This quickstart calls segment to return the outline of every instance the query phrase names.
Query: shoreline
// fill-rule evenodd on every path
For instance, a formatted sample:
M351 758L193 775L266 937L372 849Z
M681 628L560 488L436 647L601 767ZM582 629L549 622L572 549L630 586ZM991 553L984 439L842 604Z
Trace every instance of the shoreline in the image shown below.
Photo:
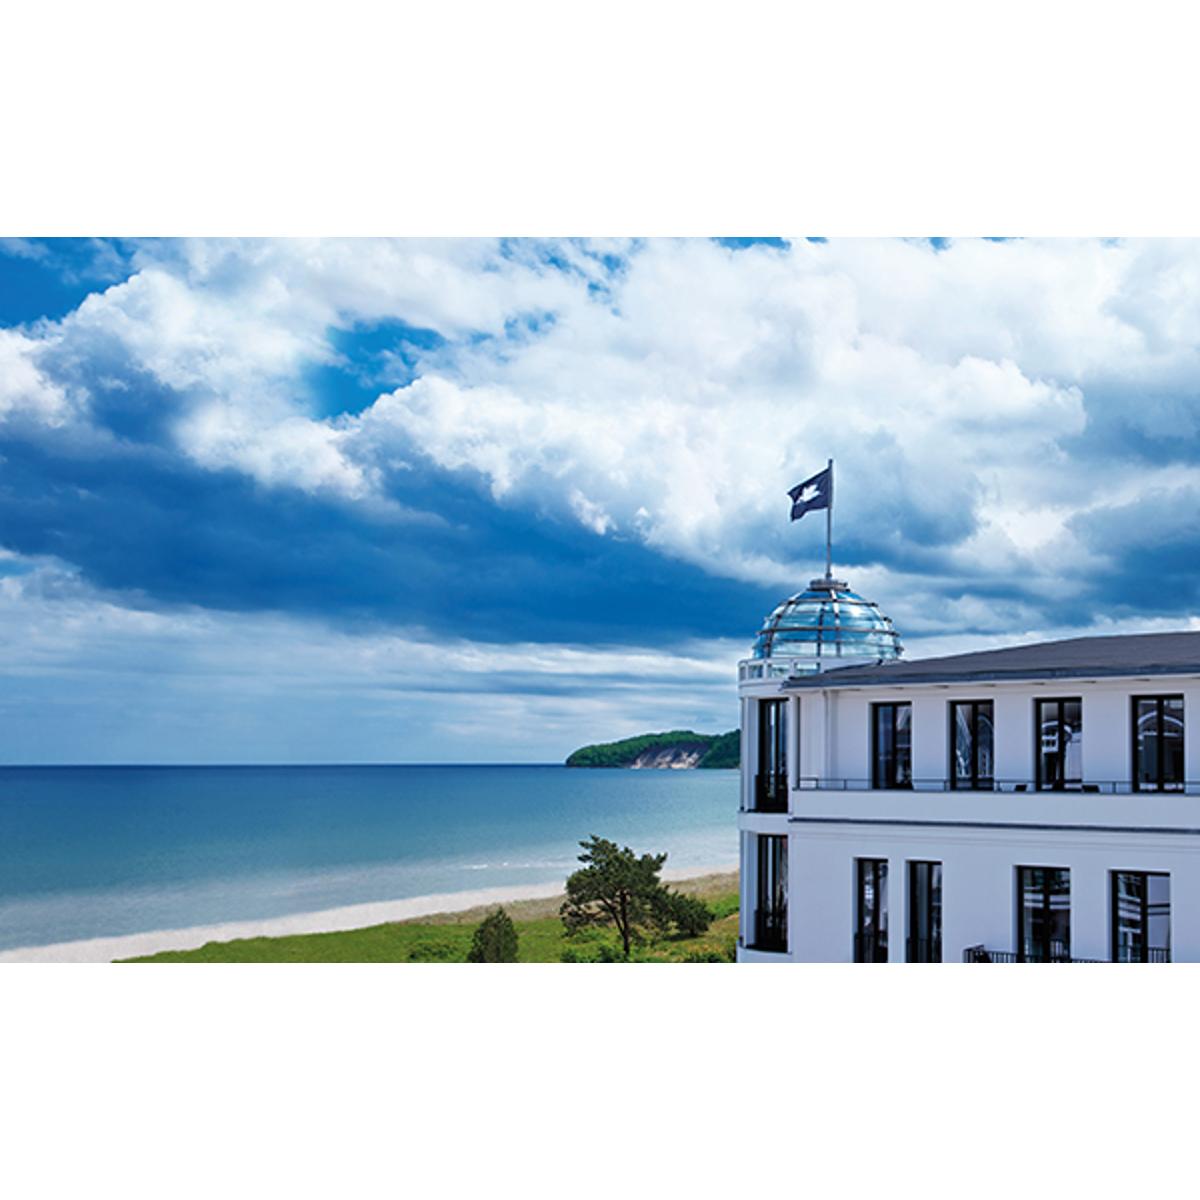
M224 942L248 938L348 931L386 923L455 915L500 904L554 899L563 894L565 878L559 881L426 895L397 900L369 902L304 913L86 939L0 951L0 963L105 963L167 951L196 949L209 942ZM667 869L662 872L663 882L682 883L717 875L737 874L737 863L716 866Z

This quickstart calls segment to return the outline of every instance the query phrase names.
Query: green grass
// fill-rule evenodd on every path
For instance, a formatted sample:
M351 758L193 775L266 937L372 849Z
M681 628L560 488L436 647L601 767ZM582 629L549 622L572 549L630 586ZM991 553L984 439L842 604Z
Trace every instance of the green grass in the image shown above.
M351 931L244 939L227 942L211 942L195 950L168 952L125 961L135 962L465 962L472 935L485 910L475 910L470 914L451 914L422 921L393 922ZM558 901L532 901L506 906L518 931L519 962L559 962L568 947L584 958L598 957L602 944L615 948L618 941L612 931L592 931L568 940L558 916L532 915L520 920L517 915L523 908L538 911L556 909ZM732 962L738 923L738 897L736 892L704 895L717 917L708 933L696 938L659 938L636 949L636 961L677 962L715 953Z

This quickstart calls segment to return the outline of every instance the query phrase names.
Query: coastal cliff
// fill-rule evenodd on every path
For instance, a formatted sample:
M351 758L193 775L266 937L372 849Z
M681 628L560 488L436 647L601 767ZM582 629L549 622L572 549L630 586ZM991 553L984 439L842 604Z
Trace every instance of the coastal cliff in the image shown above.
M739 733L735 730L719 735L702 734L691 731L676 731L642 735L608 743L589 745L575 751L565 760L568 767L650 769L735 769L739 766Z

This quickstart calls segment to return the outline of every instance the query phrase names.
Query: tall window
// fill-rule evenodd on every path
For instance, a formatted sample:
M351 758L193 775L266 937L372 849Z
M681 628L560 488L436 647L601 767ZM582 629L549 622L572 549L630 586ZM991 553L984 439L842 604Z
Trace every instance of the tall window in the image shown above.
M872 787L877 788L912 788L911 757L911 703L878 703L872 706L873 723L872 742Z
M786 699L760 701L758 709L758 753L755 792L755 810L767 812L785 812L787 808L787 772Z
M1070 960L1070 886L1068 869L1037 867L1017 867L1017 879L1019 906L1019 936L1018 957L1020 961L1044 962Z
M1170 962L1170 876L1164 873L1130 872L1112 872L1112 962Z
M1037 785L1039 789L1059 789L1082 784L1082 704L1079 698L1039 700L1036 704L1036 722L1038 742L1037 767Z
M888 962L888 903L887 890L888 860L858 859L856 863L857 881L856 928L854 942L854 962Z
M967 789L991 789L994 782L993 702L989 701L952 702L950 706L952 742L951 787Z
M906 945L906 962L942 962L942 864L938 862L910 861L908 865L908 937Z
M1134 788L1141 791L1182 790L1184 785L1184 702L1182 696L1139 696L1133 698Z
M787 951L787 839L785 835L758 835L757 840L757 898L754 934L754 948L766 950Z

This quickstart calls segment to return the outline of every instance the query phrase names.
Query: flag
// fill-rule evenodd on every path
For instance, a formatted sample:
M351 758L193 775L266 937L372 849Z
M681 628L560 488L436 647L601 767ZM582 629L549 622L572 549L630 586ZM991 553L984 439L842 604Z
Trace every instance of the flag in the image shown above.
M830 508L832 500L832 465L792 488L788 493L792 501L791 517L793 521L798 519L810 511Z

